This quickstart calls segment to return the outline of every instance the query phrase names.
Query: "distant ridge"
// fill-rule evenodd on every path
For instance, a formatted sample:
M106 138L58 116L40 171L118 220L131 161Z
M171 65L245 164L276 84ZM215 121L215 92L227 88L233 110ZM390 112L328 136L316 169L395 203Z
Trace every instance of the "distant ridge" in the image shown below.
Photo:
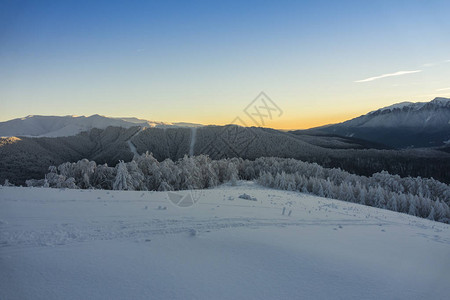
M103 116L97 114L90 116L52 116L30 115L23 118L19 118L4 122L0 122L0 136L8 137L13 136L44 137L51 137L74 136L81 132L90 130L94 128L104 129L110 126L116 127L129 128L136 126L147 127L198 127L203 125L190 123L170 123L151 121L134 118L116 118Z
M293 132L299 134L332 134L345 137L351 137L363 139L372 142L385 145L396 148L439 147L447 144L450 139L450 99L446 98L438 97L429 102L402 102L378 109L356 118L341 123Z

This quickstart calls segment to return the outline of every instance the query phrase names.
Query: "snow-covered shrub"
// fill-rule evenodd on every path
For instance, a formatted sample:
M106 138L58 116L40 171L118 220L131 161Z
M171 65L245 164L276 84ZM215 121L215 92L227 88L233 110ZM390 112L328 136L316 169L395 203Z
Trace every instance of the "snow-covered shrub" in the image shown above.
M43 187L45 182L45 179L38 179L40 180L34 179L28 179L30 180L26 180L25 185L26 183L27 187Z
M5 179L3 186L8 187L14 186L14 184L10 183L8 179Z
M240 195L237 197L243 199L247 200L256 201L258 200L255 197L251 197L251 196L245 193Z

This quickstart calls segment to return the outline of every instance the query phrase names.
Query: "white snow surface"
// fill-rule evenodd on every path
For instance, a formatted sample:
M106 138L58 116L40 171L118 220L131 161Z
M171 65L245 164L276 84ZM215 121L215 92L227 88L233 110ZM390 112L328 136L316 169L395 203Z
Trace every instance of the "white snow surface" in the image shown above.
M251 182L240 181L237 186L224 185L213 189L198 191L183 191L179 194L191 193L198 202L190 207L180 208L170 203L166 192L140 192L0 187L0 299L446 299L450 293L450 226L448 225L389 211L293 192L268 189ZM244 192L257 200L251 201L239 198Z

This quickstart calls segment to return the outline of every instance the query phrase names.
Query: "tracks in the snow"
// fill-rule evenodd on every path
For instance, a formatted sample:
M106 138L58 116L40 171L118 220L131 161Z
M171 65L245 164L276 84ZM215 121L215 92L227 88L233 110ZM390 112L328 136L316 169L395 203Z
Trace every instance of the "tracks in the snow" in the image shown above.
M339 226L374 226L385 225L385 223L377 222L368 222L364 220L337 219L323 220L295 220L287 218L269 219L239 217L241 218L175 219L156 219L139 221L127 219L120 220L92 221L85 224L72 224L66 223L49 225L38 230L25 231L13 228L4 230L0 238L0 248L15 246L54 246L80 242L103 240L128 239L139 241L147 240L155 235L161 235L183 233L188 233L194 230L199 233L203 233L230 228L249 228L299 226L328 226L332 227Z

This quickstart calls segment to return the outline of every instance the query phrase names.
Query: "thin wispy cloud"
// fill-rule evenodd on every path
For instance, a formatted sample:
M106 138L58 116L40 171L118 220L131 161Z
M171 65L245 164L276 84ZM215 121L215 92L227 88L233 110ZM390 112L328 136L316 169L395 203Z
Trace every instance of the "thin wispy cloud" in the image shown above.
M437 66L443 64L450 63L450 59L448 60L447 60L436 62L422 64L421 67L432 67Z
M422 70L414 70L410 71L400 71L393 73L382 74L382 75L371 77L364 79L355 81L353 82L359 83L372 81L388 77L403 76L401 75L411 74L415 73L422 72Z
M450 87L446 88L436 89L436 91L443 91L450 90Z

